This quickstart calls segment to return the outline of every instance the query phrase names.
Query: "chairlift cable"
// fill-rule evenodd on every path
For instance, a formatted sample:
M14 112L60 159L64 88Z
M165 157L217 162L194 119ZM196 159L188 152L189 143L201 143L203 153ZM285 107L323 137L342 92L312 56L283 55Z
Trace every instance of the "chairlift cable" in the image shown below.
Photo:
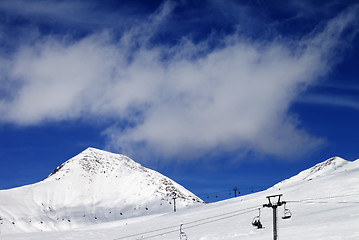
M187 225L199 222L204 221L211 219L222 217L228 215L232 215L228 217L230 217L240 215L241 212L244 211L245 211L246 214L248 210L250 212L258 210L259 207L261 208L261 206L255 206L256 207L251 207L239 210L229 212L221 214L214 216L201 219L189 222L184 223L184 225ZM185 227L188 228L190 227Z
M231 216L224 217L220 218L205 222L190 226L187 226L186 229L192 228L203 225L215 222L226 219L234 217L248 213L252 212L257 210L257 208L243 212L231 215Z
M300 202L307 201L316 200L327 199L338 198L345 197L354 196L358 196L359 194L359 193L355 193L357 194L349 194L343 195L329 196L325 197L311 198L299 200L289 200L285 202Z
M174 228L178 228L178 225L173 226L165 227L164 228L152 230L140 233L130 235L124 236L126 237L121 237L113 239L114 240L126 239L131 237L142 236L146 234L152 233L168 229ZM177 230L178 229L174 230L167 232L168 233L175 232L179 231ZM159 236L162 235L161 233Z
M258 210L256 209L261 209L261 206L260 208L256 207L253 207L249 208L222 214L208 218L185 223L183 224L189 225L198 222L203 222L194 225L188 226L187 225L186 229L192 228L203 225L218 221L225 219L231 218L236 216L245 214L251 212ZM316 202L312 200L322 199L335 198L350 196L354 196L359 195L359 194L351 194L349 195L344 195L325 197L313 199L308 199L293 201L286 201L288 204L288 202L297 203L359 203L359 202L327 202L321 201L323 202ZM176 230L172 231L171 231L151 236L146 237L146 239L165 235L174 232L178 231ZM214 220L206 221L208 219L212 219ZM233 214L229 216L225 216L229 214ZM247 210L249 211L244 211Z
M234 211L229 212L227 213L221 214L207 218L199 219L189 222L184 222L183 225L190 225L196 223L197 223L199 224L197 224L190 226L186 226L186 229L191 228L210 223L233 217L258 210L258 206L254 206L256 207L251 207ZM162 233L158 233L158 234L146 237L145 236L146 239L164 235L178 231L178 225L174 225L174 226L165 227L140 233L129 235L122 237L112 239L115 240L126 239L132 237L143 236L147 234L162 231L168 229L176 228L176 230L173 230ZM210 220L208 219L212 219L214 220L207 221L205 220ZM225 216L228 215L231 214L230 216ZM197 222L202 222L201 224Z
M206 196L206 197L210 195L225 193L232 193L233 191L233 189L228 189L228 190L212 192L205 193L203 192L195 195L198 196ZM268 188L268 186L253 186L251 187L238 187L238 190L246 190L261 189Z
M238 213L230 216L224 217L217 219L212 220L205 222L204 222L190 226L187 226L186 229L192 228L207 224L215 222L226 219L231 218L236 216L245 214L251 212L258 210L256 209L258 208L250 210L249 210L245 212ZM174 230L161 233L154 235L143 237L143 239L148 239L160 236L166 235L171 233L178 232L178 228L177 230ZM128 236L126 237L113 239L115 240L120 239L124 239L131 236ZM143 236L146 234L137 234L135 236ZM189 224L187 223L186 223L182 225ZM177 226L176 226L177 228L179 227Z
M315 203L322 204L330 204L328 203L337 204L359 204L359 202L355 202L351 201L353 202L338 201L334 202L330 201L318 201L310 200L306 200L304 201L288 201L286 202L295 203L301 203L314 204L312 203L317 204Z

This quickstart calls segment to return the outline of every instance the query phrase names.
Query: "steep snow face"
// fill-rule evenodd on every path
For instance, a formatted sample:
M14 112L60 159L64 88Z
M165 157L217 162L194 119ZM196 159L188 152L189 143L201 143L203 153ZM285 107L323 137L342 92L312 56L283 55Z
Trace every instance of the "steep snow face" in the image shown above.
M8 224L12 224L12 228L6 228L2 234L8 234L20 232L58 230L72 228L95 223L105 222L138 216L170 212L174 210L173 198L176 197L176 208L180 209L203 203L203 201L177 183L155 171L146 168L123 155L115 154L93 148L89 148L58 167L44 180L35 184L13 189L0 191L0 215Z
M339 157L333 157L306 170L305 170L294 176L274 186L286 184L286 185L291 184L301 183L303 181L311 181L318 178L323 177L330 177L331 174L335 174L345 169L346 168L342 168L348 164L351 164L352 162L347 161Z
M72 181L75 180L79 183L74 186L83 189L86 185L87 189L86 195L91 194L94 202L103 201L108 197L121 197L113 193L125 196L131 195L136 196L137 200L146 199L150 199L154 196L159 196L166 199L171 198L174 193L180 202L188 204L202 201L184 188L158 172L145 168L131 159L123 155L115 154L93 148L89 148L68 161L56 169L44 182L51 181L67 182L68 179Z
M317 178L315 177L319 177L322 175L328 175L334 172L338 169L351 162L349 162L339 157L333 157L323 162L318 164L311 168L300 173L298 177L303 177L303 180Z

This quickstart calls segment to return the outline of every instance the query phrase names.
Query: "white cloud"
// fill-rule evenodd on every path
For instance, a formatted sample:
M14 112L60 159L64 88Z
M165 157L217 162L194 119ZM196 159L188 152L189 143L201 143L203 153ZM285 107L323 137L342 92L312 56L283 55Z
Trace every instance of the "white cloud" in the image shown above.
M26 0L2 0L0 3L0 9L5 15L9 14L11 17L15 16L20 19L24 19L31 22L31 27L41 24L49 25L54 24L58 27L62 27L66 28L77 27L85 28L86 30L97 29L104 26L124 27L134 21L132 9L126 5L124 5L120 8L114 8L106 9L107 5L102 2L89 0L87 1L71 1L67 0L63 1L49 0L45 1L39 0L32 0L31 2ZM135 18L140 18L140 15L136 15Z
M306 95L305 98L298 99L299 104L300 103L317 104L330 106L337 107L344 107L349 108L355 110L359 110L359 102L357 98L352 98L347 96L333 95L319 95L309 94L311 95Z
M118 118L120 123L109 127L104 132L113 148L117 148L126 153L131 152L153 154L163 157L172 157L177 155L196 156L218 149L222 151L243 150L284 157L311 151L322 143L321 139L313 136L298 127L299 123L288 114L288 108L300 92L330 70L333 63L331 54L341 46L340 37L346 26L352 23L357 9L342 15L328 23L324 29L316 32L302 40L279 40L268 43L263 41L250 41L236 34L228 36L221 40L220 47L209 47L206 41L194 43L187 39L175 46L161 45L151 46L148 42L154 31L171 11L173 5L164 5L159 13L151 17L151 21L128 31L118 40L109 33L95 34L74 42L56 39L43 39L34 46L22 46L12 61L9 78L17 83L18 88L12 89L14 98L0 100L0 119L4 122L13 122L20 125L40 124L44 121L58 121L75 119L108 118ZM120 120L130 121L130 127L122 125Z

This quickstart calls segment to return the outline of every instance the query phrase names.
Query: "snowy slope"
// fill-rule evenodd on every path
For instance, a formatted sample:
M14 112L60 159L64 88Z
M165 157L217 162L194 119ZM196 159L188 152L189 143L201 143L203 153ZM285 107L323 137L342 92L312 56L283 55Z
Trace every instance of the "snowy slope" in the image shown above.
M10 234L20 232L42 231L68 229L86 225L140 216L173 211L173 194L177 194L176 205L178 209L202 203L199 198L175 182L155 171L145 168L124 155L115 154L92 148L89 148L60 166L44 180L35 184L13 189L0 191L0 216L4 219L3 234Z
M347 166L345 165L352 162L350 162L345 160L339 157L334 157L316 165L309 169L305 170L301 172L297 175L289 179L282 182L283 183L292 183L297 182L301 183L302 180L305 180L310 181L321 176L329 176L333 173L336 174L340 171L346 169L341 167Z
M182 230L186 233L188 240L205 240L244 239L249 240L272 239L272 209L262 207L267 201L266 196L276 194L283 194L282 200L287 202L286 206L293 214L292 218L285 220L281 219L283 212L283 207L278 208L278 239L289 239L294 240L323 239L327 240L342 239L353 240L359 238L359 161L349 162L339 158L333 158L304 171L293 177L280 183L265 191L211 204L199 205L192 208L184 208L175 213L167 213L151 215L120 220L63 231L38 232L3 236L2 240L18 240L22 239L33 240L57 239L78 240L118 240L122 239L133 240L139 239L184 240L180 238L179 227L183 224ZM252 220L258 213L258 208L261 208L261 218L264 228L259 230L251 225Z

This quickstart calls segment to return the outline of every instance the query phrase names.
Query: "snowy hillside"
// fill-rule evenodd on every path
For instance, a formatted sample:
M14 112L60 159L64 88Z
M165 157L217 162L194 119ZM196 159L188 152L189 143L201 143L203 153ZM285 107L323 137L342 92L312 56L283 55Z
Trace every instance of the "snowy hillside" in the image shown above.
M89 148L60 166L44 180L35 184L13 189L0 191L0 216L3 220L3 227L2 234L9 234L21 232L42 231L68 229L86 225L123 219L139 216L169 212L173 211L173 196L176 195L176 208L180 209L202 203L202 200L178 184L157 172L144 167L123 155L115 154L92 148Z
M301 172L297 175L289 179L282 182L287 184L290 183L299 182L299 183L303 180L311 181L312 180L321 176L327 176L333 173L336 174L340 171L342 167L347 166L345 165L352 162L350 162L345 160L339 157L334 157L316 165L309 169L305 170ZM345 168L342 169L345 170Z
M183 208L178 211L119 220L62 231L36 232L2 236L2 240L46 240L50 239L59 240L63 239L70 240L119 240L123 239L130 240L146 239L169 240L229 240L240 239L253 240L272 239L272 209L263 207L267 202L267 196L277 194L283 194L282 200L287 202L285 206L278 207L278 239L304 240L318 239L333 240L341 239L350 240L359 239L359 161L349 162L339 158L333 158L304 171L293 177L280 183L265 191L210 204L201 204L191 208ZM252 221L259 213L260 208L260 220L265 228L259 229L252 226ZM289 219L282 219L284 212L284 207L288 208L293 216ZM3 230L11 228L11 224L7 223L1 226ZM181 238L180 229L181 223L183 232Z

